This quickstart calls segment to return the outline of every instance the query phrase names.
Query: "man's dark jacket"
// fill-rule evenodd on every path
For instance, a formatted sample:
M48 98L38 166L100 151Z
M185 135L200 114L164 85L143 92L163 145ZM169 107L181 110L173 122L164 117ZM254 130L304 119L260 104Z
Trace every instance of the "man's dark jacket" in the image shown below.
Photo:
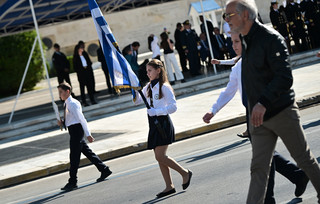
M52 57L52 61L55 69L56 69L57 73L61 73L65 72L65 69L70 69L70 64L66 57L64 53L60 52L59 53L55 52L54 53Z
M243 36L242 45L243 49L242 56L242 80L243 88L247 96L249 112L251 114L253 108L258 102L266 107L266 112L264 118L266 120L274 116L293 103L295 94L292 88L293 80L292 73L288 59L288 50L284 39L278 32L271 28L265 26L256 21L253 24L249 32L246 36Z

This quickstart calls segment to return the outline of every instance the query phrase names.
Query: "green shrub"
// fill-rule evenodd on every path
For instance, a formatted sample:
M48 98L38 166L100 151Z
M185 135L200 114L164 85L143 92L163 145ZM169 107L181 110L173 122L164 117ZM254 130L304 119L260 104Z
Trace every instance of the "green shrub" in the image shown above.
M5 37L0 38L0 97L17 94L27 62L31 51L34 40L36 36L36 31L27 32ZM23 91L27 91L32 89L44 76L44 67L43 69L41 54L38 43L37 42L30 64L23 86Z

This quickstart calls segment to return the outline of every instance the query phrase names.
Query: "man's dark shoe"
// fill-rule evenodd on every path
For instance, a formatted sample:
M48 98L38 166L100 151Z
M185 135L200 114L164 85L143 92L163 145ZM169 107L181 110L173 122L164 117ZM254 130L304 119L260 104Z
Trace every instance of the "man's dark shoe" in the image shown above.
M300 181L296 183L295 195L296 197L300 197L305 191L308 183L309 182L309 178L305 175L299 180Z
M78 188L79 187L75 184L68 183L62 188L61 189L61 190L66 191L71 191Z
M112 170L111 172L109 168L106 168L105 170L101 172L101 176L95 181L99 182L104 181L106 178L112 174Z

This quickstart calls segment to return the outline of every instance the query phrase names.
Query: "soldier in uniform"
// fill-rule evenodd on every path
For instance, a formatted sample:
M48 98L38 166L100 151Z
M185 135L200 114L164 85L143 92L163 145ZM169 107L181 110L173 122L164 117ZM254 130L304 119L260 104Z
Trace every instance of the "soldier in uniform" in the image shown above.
M290 40L289 35L288 26L285 14L282 6L280 10L278 7L278 3L276 0L272 0L271 3L270 12L269 16L274 29L276 30L285 38L287 46L291 54L291 51Z
M189 66L191 75L194 76L200 75L200 69L201 69L199 52L200 44L200 40L195 30L191 29L191 25L188 19L182 24L184 25L184 29L181 33L181 43L182 47L186 54L189 62Z
M290 29L291 30L293 39L296 47L299 52L304 51L308 49L307 37L306 32L304 28L304 22L302 18L300 5L294 2L294 0L288 0L287 7L286 5L285 12L286 16L289 23ZM301 44L300 42L301 39Z
M319 35L320 31L320 0L305 0L300 3L302 11L305 12L305 24L307 25L309 36L311 43L312 48L316 48L320 47L320 39Z

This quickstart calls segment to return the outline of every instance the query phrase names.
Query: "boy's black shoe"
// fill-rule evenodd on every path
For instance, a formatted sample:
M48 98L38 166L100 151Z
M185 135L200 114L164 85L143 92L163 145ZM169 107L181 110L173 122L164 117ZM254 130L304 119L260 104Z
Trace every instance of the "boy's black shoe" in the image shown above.
M105 180L105 178L106 178L112 174L112 170L111 172L109 168L106 168L105 170L101 172L101 176L95 181L100 182Z
M66 191L71 191L78 188L79 187L75 184L68 183L62 188L61 189L61 190Z

